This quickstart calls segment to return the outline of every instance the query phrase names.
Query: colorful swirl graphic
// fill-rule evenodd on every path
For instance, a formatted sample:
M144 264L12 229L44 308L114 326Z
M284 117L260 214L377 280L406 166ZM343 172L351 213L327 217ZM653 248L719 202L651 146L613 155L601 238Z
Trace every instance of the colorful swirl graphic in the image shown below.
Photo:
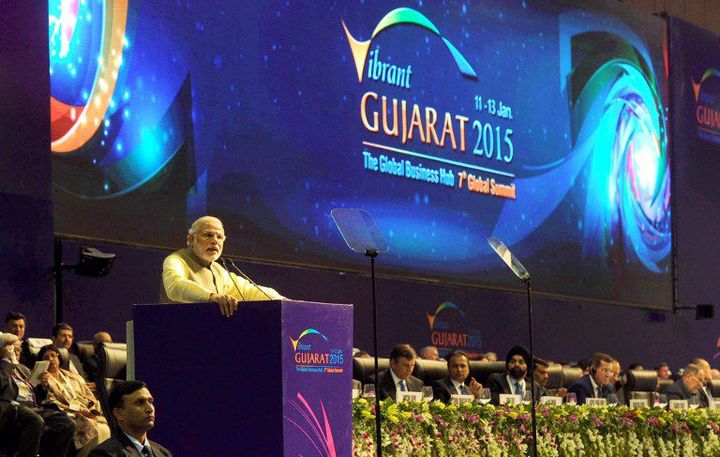
M576 154L589 160L585 170L587 181L587 198L583 224L584 254L591 258L600 255L611 256L612 251L625 254L625 260L629 261L633 252L646 268L654 272L666 271L666 262L671 250L670 178L667 150L666 120L663 106L652 71L640 52L617 35L601 32L591 32L574 36L572 42L573 49L603 49L607 52L595 52L573 65L571 91L573 134Z

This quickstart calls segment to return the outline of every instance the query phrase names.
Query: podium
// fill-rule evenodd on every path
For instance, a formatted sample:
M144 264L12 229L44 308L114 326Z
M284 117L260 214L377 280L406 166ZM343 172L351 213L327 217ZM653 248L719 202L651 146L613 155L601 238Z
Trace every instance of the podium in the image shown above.
M353 306L349 305L280 300L239 303L238 312L230 318L223 318L216 303L133 305L135 361L135 378L147 383L156 407L155 428L149 432L149 438L167 447L178 456L208 455L221 456L263 455L268 456L350 456L352 452L352 351Z

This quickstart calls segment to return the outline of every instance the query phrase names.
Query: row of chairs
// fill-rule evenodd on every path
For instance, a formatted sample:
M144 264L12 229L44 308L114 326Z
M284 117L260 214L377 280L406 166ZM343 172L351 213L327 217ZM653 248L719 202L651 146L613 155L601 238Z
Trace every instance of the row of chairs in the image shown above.
M620 400L627 404L631 398L639 398L652 400L654 393L664 385L674 383L672 379L664 380L658 379L656 372L652 370L631 370L626 373L626 380L622 392L623 398ZM548 380L546 388L551 389L568 388L582 376L582 370L577 367L565 367L558 365L554 365L548 368ZM443 360L437 361L418 359L412 374L428 385L439 379L448 377L447 363ZM506 366L504 361L491 362L469 361L470 377L473 377L484 386L491 373L506 373ZM374 358L353 358L353 378L364 384L371 383L374 372ZM720 398L720 380L713 380L708 384L713 397ZM379 371L389 369L389 358L378 358Z
M438 361L417 359L412 375L420 379L427 385L439 379L448 377L447 363L443 360ZM549 375L548 388L555 389L569 386L582 376L582 369L574 367L551 366L548 370ZM492 362L470 361L469 366L470 376L482 384L486 384L488 377L494 373L506 373L506 364L501 361ZM364 384L372 382L371 378L374 373L374 358L353 358L353 378ZM379 371L389 369L389 358L378 358Z

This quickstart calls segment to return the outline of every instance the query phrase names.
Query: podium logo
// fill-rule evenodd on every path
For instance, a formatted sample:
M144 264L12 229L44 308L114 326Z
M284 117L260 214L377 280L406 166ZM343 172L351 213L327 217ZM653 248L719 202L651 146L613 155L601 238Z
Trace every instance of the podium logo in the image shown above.
M290 338L294 350L297 350L300 340L304 337L311 334L316 334L320 336L327 344L328 338L316 329L312 328L306 328L300 335L296 340ZM309 345L305 345L306 349L308 350L312 347L308 344Z
M698 136L703 139L716 143L720 143L720 70L713 68L709 68L703 74L699 82L695 82L694 77L691 81L696 104L695 105L695 120L697 124L698 132Z
M453 302L447 301L440 304L435 310L433 314L427 313L426 314L430 330L430 343L438 348L439 352L443 355L451 350L462 350L472 356L479 352L482 344L481 334L479 330L471 325L467 316L464 310Z
M307 328L300 333L297 339L289 338L294 352L293 356L297 372L320 373L343 373L344 355L342 349L336 348L326 348L329 341L328 337L318 330L314 328ZM316 345L306 338L313 335L318 335L313 338L317 341L323 341L322 348L315 348Z
M423 14L411 8L398 8L389 12L378 22L369 40L365 41L360 41L354 38L342 19L341 22L350 46L358 77L359 82L363 81L365 65L368 60L368 54L372 55L367 70L367 75L370 79L377 80L393 85L409 89L412 72L412 66L397 65L381 61L378 48L370 52L371 43L379 34L392 27L400 25L409 25L423 28L440 37L445 44L463 75L470 78L476 79L477 75L475 71L458 49L447 39L443 36L434 24Z

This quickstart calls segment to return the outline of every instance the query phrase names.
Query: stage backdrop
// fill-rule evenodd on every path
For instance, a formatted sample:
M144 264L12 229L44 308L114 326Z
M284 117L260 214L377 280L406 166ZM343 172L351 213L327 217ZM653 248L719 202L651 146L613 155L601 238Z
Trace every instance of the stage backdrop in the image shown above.
M676 235L678 256L679 296L682 304L716 303L720 288L714 279L716 267L709 267L720 259L720 246L717 242L718 231L716 221L720 220L720 191L716 183L720 168L720 37L672 16L670 20L670 50L673 94L672 117L672 137L676 190L674 197L677 220L677 231Z
M344 0L333 3L284 2L189 2L169 7L165 1L50 3L50 58L55 222L56 232L162 246L182 246L187 223L206 212L222 218L230 237L227 252L257 259L342 270L363 270L366 260L348 251L328 214L334 207L363 207L375 217L391 248L380 264L381 271L398 277L437 280L455 284L514 289L519 285L487 245L486 237L497 236L515 251L534 275L536 289L549 294L660 307L672 304L670 180L668 156L665 30L662 19L634 12L615 2L513 1L455 2L380 2Z

